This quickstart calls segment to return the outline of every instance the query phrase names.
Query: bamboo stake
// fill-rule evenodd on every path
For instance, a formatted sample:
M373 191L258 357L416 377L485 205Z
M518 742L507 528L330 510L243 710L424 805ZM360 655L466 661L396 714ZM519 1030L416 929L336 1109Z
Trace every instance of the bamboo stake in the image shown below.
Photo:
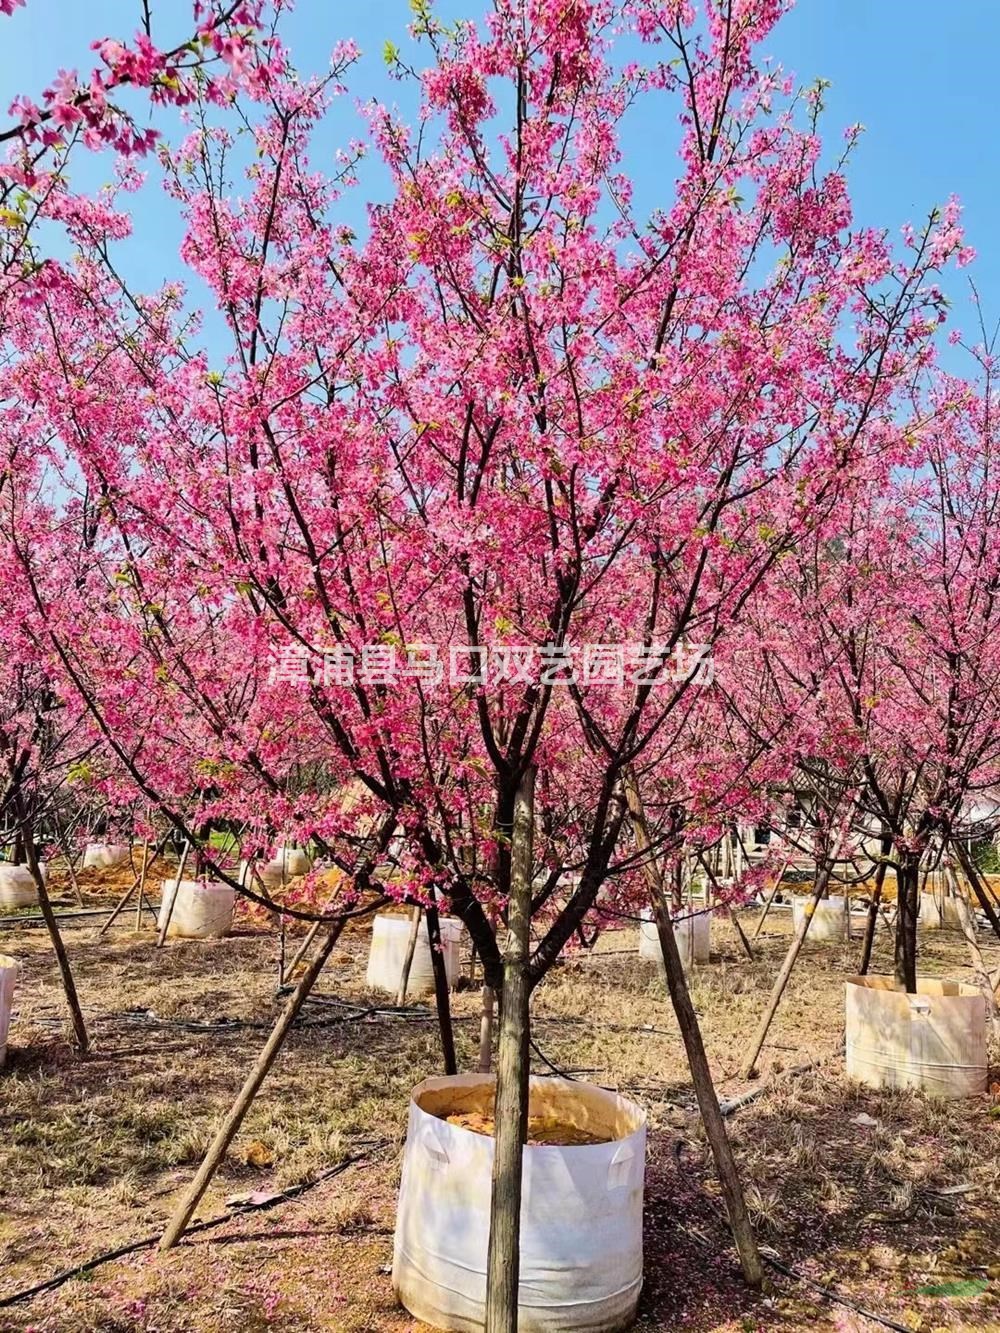
M165 1229L158 1248L162 1253L176 1245L187 1226L275 1060L301 1008L329 957L345 924L345 918L341 917L332 923L320 949L291 995L238 1095L219 1127L202 1163Z
M692 1004L668 906L663 890L662 874L654 858L648 854L644 866L661 946L669 991L683 1040L702 1119L720 1181L731 1228L745 1278L750 1286L761 1287L763 1280L763 1267L747 1209L738 1170L719 1104L694 1008ZM649 853L651 842L639 791L633 775L629 773L625 780L625 789L637 850Z
M323 921L318 919L310 927L299 948L281 977L281 984L284 985L286 980L291 978L296 968L301 962L312 943ZM328 899L322 910L325 914L330 910L340 889L336 888ZM261 879L254 863L252 873L266 894L266 887Z
M728 906L727 910L729 918L739 938L743 948L750 961L754 961L754 955L752 947L740 922L736 911L732 906Z
M319 919L311 925L298 949L292 959L291 963L284 969L281 979L282 985L294 975L295 970L301 962L315 938L321 924Z

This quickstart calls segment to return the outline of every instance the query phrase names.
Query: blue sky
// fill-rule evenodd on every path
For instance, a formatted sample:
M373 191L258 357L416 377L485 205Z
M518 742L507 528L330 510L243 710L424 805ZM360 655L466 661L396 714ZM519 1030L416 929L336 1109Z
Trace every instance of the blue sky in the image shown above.
M990 319L1000 318L1000 242L997 238L1000 86L993 69L1000 35L1000 4L992 0L906 0L800 0L764 48L804 83L820 75L833 83L827 94L826 138L838 148L842 127L860 120L867 130L851 166L850 179L857 220L896 231L905 220L920 221L932 205L955 193L963 200L969 239L980 255L972 270ZM139 0L31 0L11 18L0 17L0 102L5 106L16 92L38 93L58 66L89 68L93 57L87 46L94 37L129 34L135 27ZM381 52L387 39L406 49L409 0L368 0L359 6L330 0L299 0L283 31L301 70L323 70L329 50L339 38L354 37L364 54L352 78L352 95L398 98L399 87L387 78ZM673 174L672 143L652 117L631 127L625 167L636 180L639 199L668 202ZM140 204L136 239L129 246L130 267L138 280L149 286L177 273L176 231L155 199ZM190 0L154 0L153 11L162 41L184 38L190 21ZM331 147L359 131L351 99L346 99L329 128ZM949 287L960 310L967 287L965 275L954 275ZM448 12L480 13L478 5L447 0Z

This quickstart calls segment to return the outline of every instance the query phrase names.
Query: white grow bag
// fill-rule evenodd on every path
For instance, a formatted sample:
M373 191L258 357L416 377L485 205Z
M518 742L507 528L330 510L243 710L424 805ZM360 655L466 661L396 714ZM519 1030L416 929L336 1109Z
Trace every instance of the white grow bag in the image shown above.
M792 898L793 931L797 932L804 916L812 909L812 919L805 941L841 942L847 939L848 917L848 899L842 896L833 896L816 900L814 906L812 897L796 896Z
M312 863L307 854L299 849L278 847L274 860L257 863L257 873L266 887L271 890L282 887L294 878L307 874L312 868Z
M698 911L693 914L685 915L674 921L674 932L682 963L707 963L710 958L711 936L711 913L707 911ZM657 927L651 909L644 909L640 926L639 958L663 962Z
M411 920L409 916L381 915L374 917L365 984L370 988L397 994L410 936ZM434 990L434 973L425 913L421 920L406 990L414 995ZM441 916L439 920L442 948L449 988L453 989L457 983L461 966L460 950L463 924L459 919Z
M100 843L92 843L85 848L83 863L83 869L94 868L113 868L129 861L130 857L130 849L128 845Z
M18 965L16 960L6 955L0 954L0 1068L4 1065L6 1059L9 1028L13 999L18 972Z
M285 845L276 848L273 865L284 865L286 877L301 876L307 874L312 868L312 860L303 849Z
M922 893L920 898L919 917L919 924L923 929L938 930L945 929L962 930L961 914L962 906L961 900L951 897L944 897L943 901L931 893Z
M846 986L846 1075L876 1088L913 1088L946 1100L974 1096L985 1091L987 1084L986 1004L984 996L974 987L957 982L927 979L918 981L916 995L897 989L894 979L883 976L851 977Z
M38 891L33 877L28 867L22 864L0 863L0 907L10 909L22 908L39 904ZM43 881L45 876L45 871L43 867Z
M157 924L159 930L170 913L168 936L199 939L218 938L229 934L232 928L235 891L229 886L216 881L182 880L178 889L176 879L169 879L162 882L162 895Z
M625 1328L632 1322L642 1285L642 1231L646 1120L645 1110L625 1098L579 1081L532 1077L529 1084L530 1114L557 1114L561 1121L612 1135L611 1142L582 1146L525 1146L523 1158L518 1333L598 1333ZM476 1332L484 1328L487 1254L494 1139L439 1119L435 1112L450 1113L491 1108L494 1083L488 1075L426 1079L412 1093L395 1231L393 1285L398 1298L413 1316L439 1329Z

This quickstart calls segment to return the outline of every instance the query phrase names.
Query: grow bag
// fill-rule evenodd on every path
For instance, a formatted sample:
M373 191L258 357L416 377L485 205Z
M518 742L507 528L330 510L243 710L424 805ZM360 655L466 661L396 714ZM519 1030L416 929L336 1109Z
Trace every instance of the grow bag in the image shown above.
M6 1059L8 1035L12 1005L18 971L18 963L11 957L0 953L0 1068L4 1065Z
M683 964L708 962L710 958L711 924L711 912L702 912L681 916L674 921L674 933ZM657 927L651 909L644 909L640 926L639 958L663 962Z
M92 843L85 848L83 863L83 869L94 868L112 868L129 861L130 857L130 848L126 845L99 843Z
M806 939L824 942L842 942L847 938L848 915L848 902L845 896L837 896L816 900L814 905L811 897L797 896L792 898L793 930L797 931L804 916L812 909L812 919Z
M312 868L312 861L302 850L291 848L278 848L275 859L257 864L257 871L261 880L267 888L272 890L281 887L293 878L307 874Z
M397 994L410 935L411 920L408 916L376 915L374 919L365 981L369 988ZM425 993L434 989L434 974L425 914L421 920L407 986L408 993ZM460 950L463 925L457 918L439 917L441 942L449 988L456 986L461 967Z
M286 877L301 876L307 874L312 868L312 861L306 852L298 848L286 845L277 847L273 864L279 866L284 865Z
M609 1139L605 1142L576 1146L526 1146L523 1155L518 1333L567 1333L571 1330L604 1331L624 1329L633 1321L642 1283L642 1225L646 1122L644 1109L624 1098L583 1082L533 1076L529 1085L529 1114L550 1117ZM393 1285L400 1303L418 1319L443 1330L476 1331L483 1329L494 1138L445 1122L440 1116L458 1112L491 1112L495 1081L486 1075L426 1079L412 1093L395 1231Z
M22 864L0 863L0 907L13 909L36 905L39 901L37 888L33 877L27 866Z
M170 917L167 935L185 938L204 939L226 936L232 928L235 891L227 885L216 881L182 880L178 889L176 879L169 879L162 882L162 894L157 928L161 929L169 911Z
M897 989L894 978L878 976L851 977L846 985L846 1075L876 1088L912 1088L940 1098L951 1099L978 1095L987 1089L986 1009L985 998L975 987L948 980L918 980L916 995Z
M923 929L947 929L962 930L960 899L946 896L943 901L931 893L921 893L918 921Z

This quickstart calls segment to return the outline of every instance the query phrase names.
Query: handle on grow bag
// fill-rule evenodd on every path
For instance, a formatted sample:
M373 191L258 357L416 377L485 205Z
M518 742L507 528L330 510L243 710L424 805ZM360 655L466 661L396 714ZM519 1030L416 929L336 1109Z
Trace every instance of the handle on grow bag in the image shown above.
M609 1190L623 1188L628 1184L632 1174L631 1166L635 1153L633 1147L627 1143L622 1143L609 1164L607 1185Z
M929 1017L931 1010L931 1005L928 997L917 995L912 995L908 997L912 1016L916 1017L925 1018Z
M450 1160L447 1151L435 1132L429 1125L424 1131L421 1138L422 1147L435 1169L442 1169Z

